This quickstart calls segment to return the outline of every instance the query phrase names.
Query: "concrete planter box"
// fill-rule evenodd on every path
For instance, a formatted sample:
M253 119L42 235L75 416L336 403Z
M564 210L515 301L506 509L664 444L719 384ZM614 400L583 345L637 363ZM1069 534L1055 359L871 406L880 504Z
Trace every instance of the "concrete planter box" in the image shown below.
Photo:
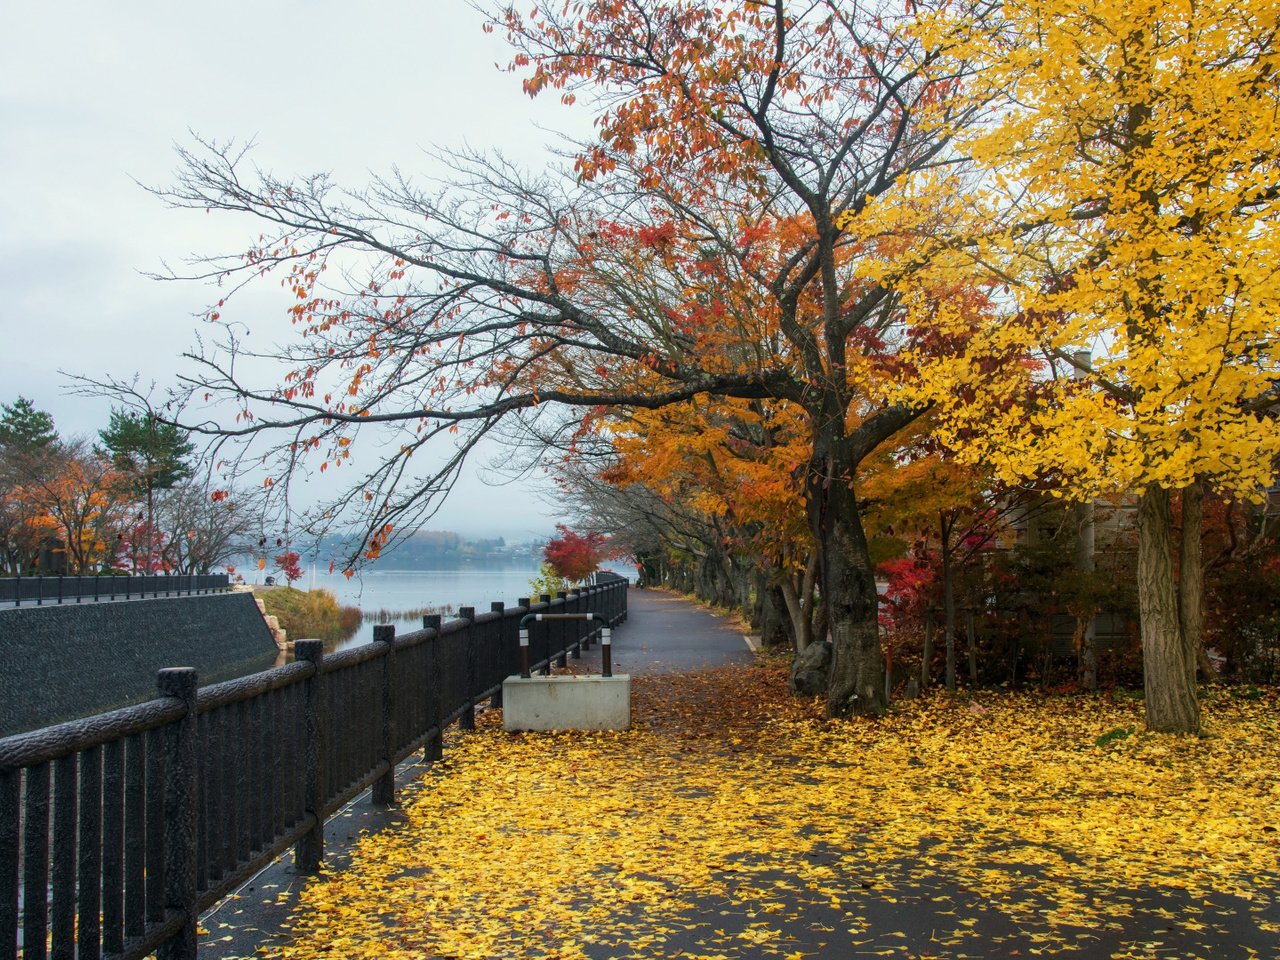
M504 729L511 731L600 730L622 730L630 728L630 676L624 674L605 677L599 675L510 677L503 682L503 704Z

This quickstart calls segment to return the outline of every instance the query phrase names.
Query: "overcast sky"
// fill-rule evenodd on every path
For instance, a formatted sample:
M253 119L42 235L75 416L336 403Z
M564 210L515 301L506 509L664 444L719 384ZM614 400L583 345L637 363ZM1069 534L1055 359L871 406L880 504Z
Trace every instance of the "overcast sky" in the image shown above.
M460 0L401 2L223 2L198 6L168 2L0 2L5 35L0 80L0 401L26 396L53 415L63 435L92 434L107 423L107 402L71 395L61 370L93 377L133 375L165 385L198 325L193 316L216 298L205 286L150 281L141 274L192 254L240 250L249 234L245 225L167 209L138 184L165 185L175 167L174 145L191 143L191 131L210 139L256 140L254 163L282 174L330 171L339 184L355 187L393 166L431 173L424 149L455 146L495 147L534 166L545 161L546 128L584 134L587 120L549 97L533 103L521 93L519 77L496 69L511 58L501 38L481 31L482 18ZM518 487L488 488L472 475L432 527L509 535L550 529L550 510L534 494Z

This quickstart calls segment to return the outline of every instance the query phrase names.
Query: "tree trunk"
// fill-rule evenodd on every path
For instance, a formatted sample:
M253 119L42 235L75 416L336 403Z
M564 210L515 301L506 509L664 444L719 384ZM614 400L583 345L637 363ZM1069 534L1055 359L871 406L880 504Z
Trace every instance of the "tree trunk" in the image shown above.
M752 568L747 566L740 558L734 557L730 559L735 590L737 606L741 617L749 622L754 612L753 593L751 579Z
M1138 586L1143 652L1147 725L1152 731L1194 733L1200 730L1199 709L1194 681L1194 660L1190 664L1180 621L1173 569L1170 504L1168 490L1151 486L1141 496L1138 509Z
M943 588L944 636L945 650L945 688L951 693L955 693L957 688L956 667L956 612L950 536L953 523L944 515L940 515L941 553Z
M810 631L810 642L825 642L830 638L828 610L826 603L820 599L814 602Z
M144 573L152 574L154 541L154 491L151 482L146 483L146 506L147 510L146 529L147 542L146 553L146 567Z
M1094 589L1090 586L1087 600L1089 607L1088 612L1078 612L1075 643L1078 656L1078 675L1084 688L1091 691L1097 691L1097 669L1096 646L1097 613L1094 603ZM1078 523L1076 547L1076 569L1083 574L1092 574L1095 569L1096 535L1095 506L1091 500L1076 505L1076 516Z
M817 555L816 551L810 555L798 586L791 573L783 572L779 588L791 623L791 632L794 638L796 653L801 652L809 646L813 639L814 623L814 613L813 590L817 567Z
M1097 691L1097 675L1096 638L1094 625L1097 619L1091 616L1077 616L1074 643L1078 654L1077 671L1079 680L1083 688L1090 691Z
M1204 652L1203 577L1203 564L1201 540L1203 521L1204 485L1197 479L1181 491L1182 515L1181 546L1179 557L1179 579L1178 583L1180 624L1185 645L1185 653L1191 684L1195 683L1197 666L1203 669L1208 660ZM1212 664L1203 679L1213 679Z
M781 589L776 586L765 584L761 588L761 642L767 648L788 647L794 651L796 648L791 619L787 611L786 602Z
M887 706L884 695L885 667L878 632L878 598L868 547L858 511L850 471L837 473L838 479L828 484L825 494L820 526L816 532L822 554L823 596L827 611L833 648L827 706L828 717L883 714Z
M925 614L920 683L922 690L927 690L931 681L931 665L933 654L934 619L931 610L927 610Z
M970 683L976 689L978 682L978 673L976 643L975 616L973 609L969 608L966 612L967 649Z
M802 652L811 644L810 625L810 619L807 612L802 606L802 602L789 575L784 575L779 588L782 595L790 624L790 631L794 639L794 648L796 653Z

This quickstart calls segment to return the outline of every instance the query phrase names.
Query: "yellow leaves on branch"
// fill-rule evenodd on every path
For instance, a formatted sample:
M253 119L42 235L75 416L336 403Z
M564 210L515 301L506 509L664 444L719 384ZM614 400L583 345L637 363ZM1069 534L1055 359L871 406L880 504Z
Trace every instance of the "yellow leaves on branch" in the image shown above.
M965 37L948 54L975 74L967 93L976 101L995 97L996 120L960 133L961 148L979 163L982 175L963 196L969 207L967 231L939 173L916 178L882 223L846 215L847 230L928 234L922 199L933 195L946 238L929 267L904 283L903 297L911 304L914 287L963 271L1000 280L1008 310L969 346L970 356L1010 349L1062 358L1085 349L1093 354L1083 389L1066 378L1050 383L1024 371L1024 384L1038 386L1030 409L996 400L953 410L963 452L996 460L1006 480L1054 470L1077 495L1161 485L1178 488L1200 475L1229 495L1253 497L1270 482L1280 436L1259 408L1280 372L1280 152L1280 91L1276 29L1280 0L1180 2L1097 0L1034 0L1007 4L987 23L967 23L936 13L916 27L934 47ZM953 363L934 368L915 398L945 399L981 380L976 367Z
M799 954L916 956L1011 955L1029 943L1045 954L1089 949L1106 930L1127 929L1150 903L1171 896L1187 906L1158 923L1193 936L1228 898L1244 914L1232 921L1265 931L1276 888L1280 747L1274 702L1208 697L1209 739L1141 734L1140 702L993 694L954 705L942 698L910 703L883 721L833 725L797 714L795 701L780 701L741 676L764 672L746 666L714 676L638 680L641 728L630 732L510 736L491 727L466 739L407 806L405 827L363 840L350 871L308 888L294 941L279 957L304 958L363 956L489 958L668 957L783 958ZM934 901L939 923L929 932L909 928L894 905ZM714 705L718 685L732 707Z

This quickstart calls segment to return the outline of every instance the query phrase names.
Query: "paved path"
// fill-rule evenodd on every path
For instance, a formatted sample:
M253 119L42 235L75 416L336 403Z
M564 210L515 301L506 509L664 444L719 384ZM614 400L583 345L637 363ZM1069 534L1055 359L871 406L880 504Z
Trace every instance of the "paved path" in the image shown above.
M613 672L649 675L701 670L736 663L749 663L754 658L742 633L714 614L688 601L662 591L631 589L628 598L629 620L613 631ZM308 877L294 871L291 852L261 873L234 896L225 900L202 918L199 960L224 960L253 957L260 946L280 941L281 931ZM362 835L396 825L404 818L398 809L388 810L372 805L367 791L326 824L326 872L340 872L349 861L349 851ZM397 784L412 790L429 768L415 756L398 767ZM599 671L600 644L594 644L580 661L570 661L576 670Z
M631 589L628 597L629 619L615 634L614 672L644 675L696 671L738 662L749 663L754 658L742 634L723 619L677 596L660 591Z

